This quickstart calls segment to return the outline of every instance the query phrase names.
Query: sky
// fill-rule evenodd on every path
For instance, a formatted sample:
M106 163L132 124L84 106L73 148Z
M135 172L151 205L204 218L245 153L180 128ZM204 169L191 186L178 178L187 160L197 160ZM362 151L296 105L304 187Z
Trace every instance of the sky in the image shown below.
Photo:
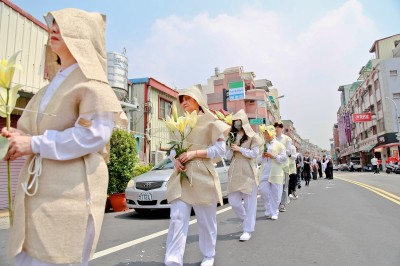
M222 71L228 67L242 66L245 72L254 72L257 79L269 79L279 91L279 95L285 95L280 101L281 115L283 120L292 120L300 137L327 149L331 146L329 139L333 138L333 126L337 121L336 114L340 104L339 86L352 83L357 80L360 68L375 56L369 51L374 41L400 33L400 0L304 0L300 1L294 0L245 0L150 0L146 1L106 0L73 0L65 1L43 0L39 1L15 0L11 1L44 23L43 14L49 11L70 7L104 13L107 17L107 51L122 52L125 48L129 63L129 78L152 77L165 84L178 90L196 84L206 84L208 78L214 74L214 68L218 67Z

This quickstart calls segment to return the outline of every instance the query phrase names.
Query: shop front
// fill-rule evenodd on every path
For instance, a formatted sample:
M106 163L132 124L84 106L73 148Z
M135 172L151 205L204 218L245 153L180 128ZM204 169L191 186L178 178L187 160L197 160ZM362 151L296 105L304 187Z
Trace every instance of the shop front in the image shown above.
M358 144L359 146L358 151L359 149L359 154L362 167L367 166L371 161L374 155L374 150L373 150L378 144L378 142L376 138L369 138L362 141ZM377 158L379 159L378 155Z
M378 136L378 143L376 147L374 148L374 152L377 158L381 157L382 163L382 167L384 171L385 169L386 161L390 158L392 161L394 157L397 161L399 158L399 148L400 144L398 140L396 138L396 133L387 133L381 136Z

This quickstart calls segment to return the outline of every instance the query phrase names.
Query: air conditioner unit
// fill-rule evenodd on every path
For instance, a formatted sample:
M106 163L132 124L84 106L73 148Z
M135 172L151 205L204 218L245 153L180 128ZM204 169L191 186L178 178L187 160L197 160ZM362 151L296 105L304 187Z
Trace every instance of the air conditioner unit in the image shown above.
M164 151L157 151L156 153L155 160L155 164L156 164L163 160L164 158L165 160L166 154L168 152Z

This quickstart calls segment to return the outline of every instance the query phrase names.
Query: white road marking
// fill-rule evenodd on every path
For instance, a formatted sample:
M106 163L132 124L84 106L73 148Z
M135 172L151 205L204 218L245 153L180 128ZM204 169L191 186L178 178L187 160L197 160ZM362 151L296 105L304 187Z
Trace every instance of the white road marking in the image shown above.
M92 260L111 254L119 251L136 245L144 242L164 235L168 233L168 229L166 229L161 231L130 241L113 247L112 247L95 253L92 259L90 260ZM225 208L217 211L216 213L217 215L225 212L232 209L232 207L227 207ZM190 225L197 223L197 219L194 219L189 222L189 226Z

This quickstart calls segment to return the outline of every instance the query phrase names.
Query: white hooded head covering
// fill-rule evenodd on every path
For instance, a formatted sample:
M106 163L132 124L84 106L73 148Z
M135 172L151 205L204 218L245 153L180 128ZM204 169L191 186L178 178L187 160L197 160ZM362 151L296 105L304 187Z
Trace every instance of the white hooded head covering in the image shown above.
M98 103L96 104L93 98L93 104L79 110L83 113L91 113L107 111L114 113L114 120L117 127L127 128L127 119L126 115L122 110L119 102L108 83L107 74L107 62L105 42L105 38L106 16L99 13L85 11L73 8L68 8L60 10L48 12L44 17L49 28L51 28L55 19L59 27L61 36L72 55L78 63L79 67L83 74L88 80L101 83L94 86L97 92ZM55 75L61 65L56 64L57 56L48 45L46 52L46 58L48 70L48 74L50 79Z
M203 94L202 90L201 85L198 84L198 85L191 86L187 88L180 90L178 96L178 101L183 95L189 96L195 100L203 110L208 109L207 102L204 95Z
M107 74L107 59L105 43L105 30L106 16L98 13L88 12L73 8L67 8L61 10L48 12L45 16L45 19L49 28L53 25L53 18L59 26L61 35L66 45L77 62L83 73L87 79L100 81L108 84ZM51 72L59 70L54 65L54 61L57 57L49 51L46 51L47 60L49 61L48 71ZM50 79L56 73L49 73Z
M241 120L242 122L242 127L248 137L251 138L256 134L252 128L251 127L249 123L248 117L243 109L240 109L237 113L232 116L232 120Z

